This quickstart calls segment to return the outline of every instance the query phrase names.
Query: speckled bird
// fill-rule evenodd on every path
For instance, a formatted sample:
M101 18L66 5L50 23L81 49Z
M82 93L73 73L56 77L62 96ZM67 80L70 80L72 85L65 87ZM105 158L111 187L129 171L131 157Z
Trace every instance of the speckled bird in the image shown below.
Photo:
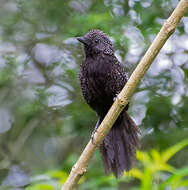
M84 98L91 108L96 112L98 116L98 120L94 132L95 132L110 108L114 100L119 92L121 91L128 79L127 75L122 64L118 60L115 55L111 40L105 33L99 30L92 30L82 37L76 38L83 44L84 50L84 57L83 61L81 65L80 72L79 76L82 93ZM136 156L136 149L138 146L138 137L139 129L134 122L127 113L128 106L126 106L109 132L100 146L100 150L105 170L107 174L112 173L117 177L122 176L124 171L129 171Z

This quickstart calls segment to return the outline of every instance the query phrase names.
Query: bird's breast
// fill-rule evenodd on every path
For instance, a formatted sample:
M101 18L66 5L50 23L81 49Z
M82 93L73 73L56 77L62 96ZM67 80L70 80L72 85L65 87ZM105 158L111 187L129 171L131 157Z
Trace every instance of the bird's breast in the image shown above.
M94 60L88 64L87 71L87 73L88 77L92 77L100 79L104 79L108 76L109 70L109 64L108 64L102 59L98 60L97 58L96 60Z

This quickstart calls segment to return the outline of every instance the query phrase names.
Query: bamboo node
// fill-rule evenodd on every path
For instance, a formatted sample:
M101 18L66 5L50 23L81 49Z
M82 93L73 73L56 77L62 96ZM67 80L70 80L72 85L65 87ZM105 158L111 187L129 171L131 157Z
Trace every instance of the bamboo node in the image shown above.
M77 175L82 175L87 171L85 167L79 167L77 163L72 167L72 172L75 173L79 174Z
M174 20L173 21L171 20L172 21L166 20L164 24L165 30L166 28L167 33L172 34L175 30L175 26L173 25L177 22Z

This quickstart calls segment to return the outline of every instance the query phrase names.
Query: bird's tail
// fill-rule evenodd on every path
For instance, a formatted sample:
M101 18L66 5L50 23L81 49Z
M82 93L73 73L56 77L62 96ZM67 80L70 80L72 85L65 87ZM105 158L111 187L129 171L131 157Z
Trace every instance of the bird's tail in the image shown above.
M128 115L126 111L123 111L123 112L119 117L113 126L108 134L105 138L103 142L100 146L100 151L102 155L103 165L104 163L105 172L108 174L112 172L113 172L116 177L118 177L122 176L124 171L129 171L131 167L133 160L135 160L136 154L136 148L138 147L139 143L138 137L139 129L134 122Z

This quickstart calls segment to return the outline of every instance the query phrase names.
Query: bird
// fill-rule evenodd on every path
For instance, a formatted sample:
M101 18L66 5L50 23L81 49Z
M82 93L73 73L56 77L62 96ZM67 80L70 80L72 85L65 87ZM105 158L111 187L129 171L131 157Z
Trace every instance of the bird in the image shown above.
M93 139L94 134L110 108L118 94L121 91L128 80L128 77L123 65L119 62L115 55L115 52L111 41L107 34L100 30L96 29L92 29L82 37L77 37L77 40L83 44L83 50L84 56L80 69L79 77L82 94L85 100L90 107L97 113L98 119L94 130L92 134L92 141ZM139 145L139 139L138 135L140 132L139 128L128 114L127 112L129 105L127 105L117 119L99 147L102 156L102 160L106 174L110 174L112 173L118 178L122 176L125 171L129 171L131 168L133 163L136 158L136 151Z

